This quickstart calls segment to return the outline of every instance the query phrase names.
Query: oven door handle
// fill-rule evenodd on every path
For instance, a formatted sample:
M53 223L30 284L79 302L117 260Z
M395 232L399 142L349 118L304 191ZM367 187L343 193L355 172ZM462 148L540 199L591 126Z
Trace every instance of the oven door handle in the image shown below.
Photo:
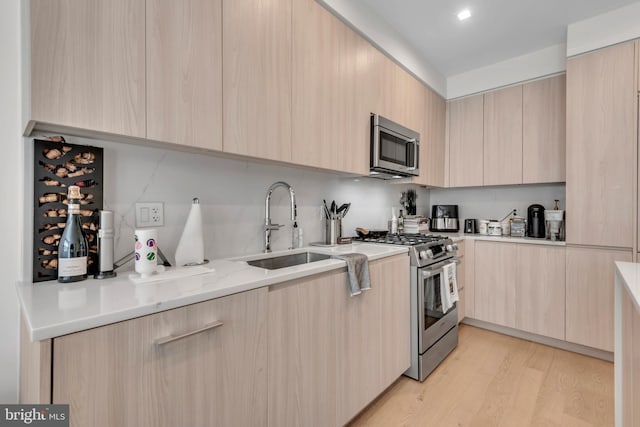
M460 264L460 261L456 259L449 259L429 267L422 270L422 277L425 278L431 277L440 274L445 266L449 264Z

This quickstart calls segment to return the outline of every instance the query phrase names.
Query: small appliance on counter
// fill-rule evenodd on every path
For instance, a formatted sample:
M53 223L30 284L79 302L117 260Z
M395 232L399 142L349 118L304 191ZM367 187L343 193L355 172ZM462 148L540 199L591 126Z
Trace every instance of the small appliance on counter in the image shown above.
M478 233L482 235L487 235L488 233L488 226L490 221L489 220L481 219L479 220L478 221Z
M533 204L528 207L528 216L527 220L528 224L528 236L534 238L545 238L546 236L544 217L545 207L539 204Z
M430 231L439 232L455 232L459 231L458 212L458 205L432 205L432 212Z
M547 240L558 241L564 241L565 239L564 214L564 210L560 210L558 207L558 200L554 200L554 210L544 210L545 228L545 236Z
M464 232L464 233L469 234L474 234L477 232L476 229L476 219L465 219Z
M515 216L511 220L510 237L525 237L526 233L526 222L524 218Z
M490 236L502 236L502 226L500 222L496 220L492 220L488 222L487 234Z

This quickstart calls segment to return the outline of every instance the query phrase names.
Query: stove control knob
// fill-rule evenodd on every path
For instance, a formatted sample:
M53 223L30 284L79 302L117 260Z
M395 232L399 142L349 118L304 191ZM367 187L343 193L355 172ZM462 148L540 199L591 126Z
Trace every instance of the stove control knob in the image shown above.
M426 249L428 250L423 250L419 252L420 259L426 259L433 258L433 253L431 249Z
M450 244L446 246L446 251L448 252L452 252L457 250L458 249L458 245L454 243L455 244Z

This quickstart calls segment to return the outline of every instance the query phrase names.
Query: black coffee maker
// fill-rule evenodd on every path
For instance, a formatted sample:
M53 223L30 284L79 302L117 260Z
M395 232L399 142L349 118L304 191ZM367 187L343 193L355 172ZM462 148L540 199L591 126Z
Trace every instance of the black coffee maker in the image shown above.
M544 215L545 207L539 204L533 204L528 207L528 236L534 238L545 238L546 236Z

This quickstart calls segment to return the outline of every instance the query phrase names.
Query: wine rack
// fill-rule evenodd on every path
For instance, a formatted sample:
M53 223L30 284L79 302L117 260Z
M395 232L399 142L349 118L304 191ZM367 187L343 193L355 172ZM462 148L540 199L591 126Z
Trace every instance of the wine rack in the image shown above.
M82 194L81 207L81 221L89 245L88 274L93 275L97 269L97 231L99 224L99 212L103 207L103 148L70 144L61 137L55 137L48 139L34 139L34 200L33 283L57 279L57 259L58 243L66 225L67 209L67 193L69 185L80 185Z

